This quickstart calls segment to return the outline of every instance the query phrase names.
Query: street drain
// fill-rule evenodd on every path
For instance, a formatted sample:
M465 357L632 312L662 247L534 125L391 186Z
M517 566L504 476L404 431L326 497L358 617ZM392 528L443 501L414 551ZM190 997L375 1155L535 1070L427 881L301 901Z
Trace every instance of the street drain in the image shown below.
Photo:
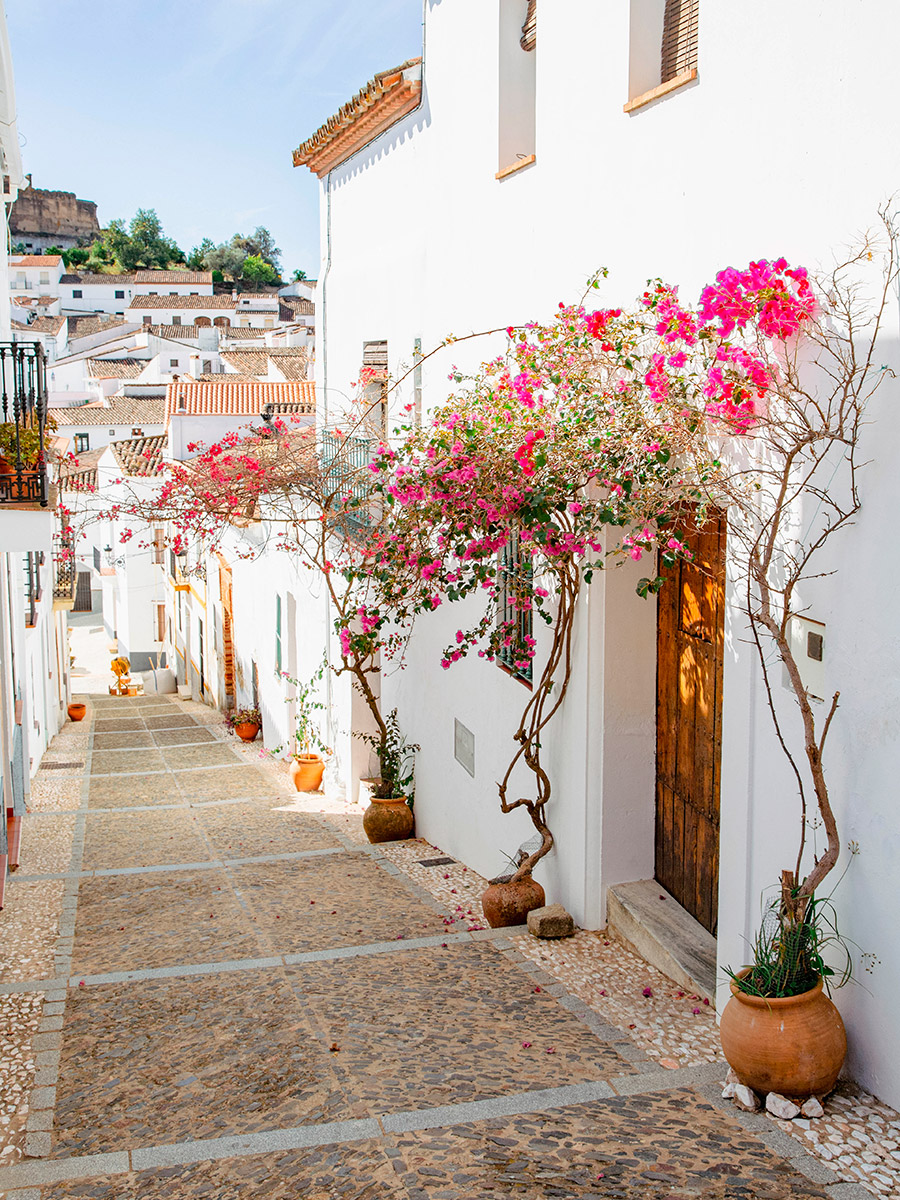
M84 767L84 762L52 762L41 764L41 770L47 770L79 769Z
M421 865L425 867L432 867L453 864L457 861L451 857L446 856L422 860L418 860L418 865Z

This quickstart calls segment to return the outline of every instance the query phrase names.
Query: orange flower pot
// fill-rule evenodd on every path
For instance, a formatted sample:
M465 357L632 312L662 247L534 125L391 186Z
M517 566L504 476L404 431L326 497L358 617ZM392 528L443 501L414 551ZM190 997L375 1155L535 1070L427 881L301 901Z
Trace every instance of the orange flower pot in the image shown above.
M234 729L236 734L245 742L253 742L259 733L259 725L255 723L247 723L235 724Z
M86 704L79 702L72 702L67 707L67 711L69 718L73 721L81 721L84 717L86 713Z
M290 776L297 791L304 792L314 792L320 790L325 767L324 759L320 755L314 753L294 755L290 768Z
M720 1036L724 1055L742 1083L761 1093L775 1092L795 1100L826 1095L834 1088L847 1051L846 1033L838 1009L824 992L821 979L814 988L797 996L781 998L761 998L744 993L732 982L732 996L721 1015Z

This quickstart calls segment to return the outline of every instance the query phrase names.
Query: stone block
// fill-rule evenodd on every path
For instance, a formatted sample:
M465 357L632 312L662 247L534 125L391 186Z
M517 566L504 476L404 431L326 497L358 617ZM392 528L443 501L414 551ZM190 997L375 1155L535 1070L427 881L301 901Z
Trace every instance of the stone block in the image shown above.
M574 920L561 904L554 904L540 908L531 910L527 916L527 927L530 933L537 937L547 939L566 937L574 935L575 929Z
M818 1098L812 1097L805 1101L800 1110L804 1117L814 1119L824 1116L824 1109Z
M782 1120L791 1120L800 1114L799 1106L787 1098L777 1093L769 1092L766 1098L766 1110L774 1116Z
M745 1085L741 1084L737 1084L734 1089L734 1100L738 1107L747 1112L756 1112L760 1107L760 1102L758 1097L754 1091Z

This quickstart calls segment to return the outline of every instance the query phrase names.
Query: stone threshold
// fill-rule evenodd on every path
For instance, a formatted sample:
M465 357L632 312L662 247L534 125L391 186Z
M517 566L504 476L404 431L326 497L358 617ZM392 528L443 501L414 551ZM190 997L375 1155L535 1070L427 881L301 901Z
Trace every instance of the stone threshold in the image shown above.
M702 926L655 880L641 880L611 886L607 893L607 918L610 931L646 961L684 988L716 1004L717 944L715 937Z

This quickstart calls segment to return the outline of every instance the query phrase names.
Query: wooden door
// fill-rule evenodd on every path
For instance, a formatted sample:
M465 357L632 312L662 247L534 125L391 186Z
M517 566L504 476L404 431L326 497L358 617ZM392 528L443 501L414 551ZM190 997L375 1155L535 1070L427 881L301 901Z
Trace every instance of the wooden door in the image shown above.
M219 571L220 593L223 607L222 648L224 688L227 697L233 698L235 693L234 678L232 587L232 571L226 560L219 554Z
M724 597L726 526L724 513L714 513L700 528L692 518L681 525L694 560L660 572L669 576L658 596L656 827L655 867L657 880L706 928L715 934L717 920Z

